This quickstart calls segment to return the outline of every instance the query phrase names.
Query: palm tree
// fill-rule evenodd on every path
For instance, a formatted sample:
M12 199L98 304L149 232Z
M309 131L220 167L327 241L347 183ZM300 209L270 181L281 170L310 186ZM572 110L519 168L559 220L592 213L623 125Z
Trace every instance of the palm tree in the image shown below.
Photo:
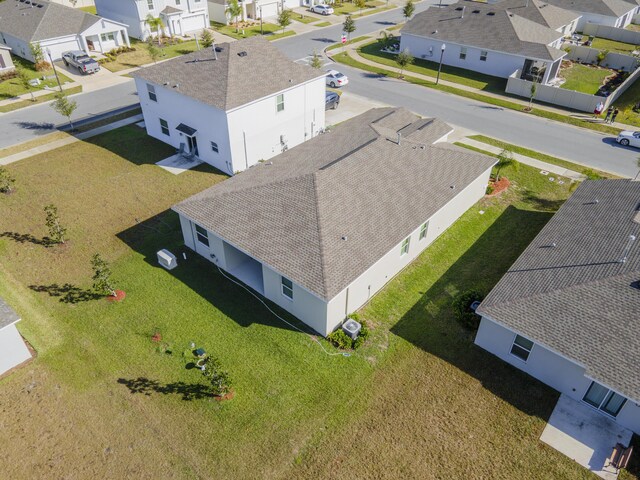
M238 18L243 14L242 8L238 2L238 0L230 0L226 9L225 8L225 13L234 21L236 29L236 33L238 33Z
M518 163L513 157L513 153L508 149L504 149L497 157L498 161L495 166L496 170L496 177L495 181L498 182L500 178L499 175L501 168L512 166L517 167Z
M157 33L159 46L162 43L161 32L164 28L164 23L160 17L154 17L150 14L148 14L144 22L149 26L150 29L155 29Z

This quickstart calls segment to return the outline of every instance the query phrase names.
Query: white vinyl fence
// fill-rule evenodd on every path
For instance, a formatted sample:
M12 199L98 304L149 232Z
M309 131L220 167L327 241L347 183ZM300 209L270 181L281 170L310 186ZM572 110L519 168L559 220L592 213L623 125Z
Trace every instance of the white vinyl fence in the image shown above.
M586 23L583 29L583 34L617 41L634 45L640 45L640 32L620 28L590 23Z
M617 70L622 70L628 72L635 70L640 63L640 59L634 56L611 52L609 52L601 63L601 66ZM566 58L580 63L593 64L597 64L597 57L599 53L599 50L584 46L569 45L567 48L569 52Z

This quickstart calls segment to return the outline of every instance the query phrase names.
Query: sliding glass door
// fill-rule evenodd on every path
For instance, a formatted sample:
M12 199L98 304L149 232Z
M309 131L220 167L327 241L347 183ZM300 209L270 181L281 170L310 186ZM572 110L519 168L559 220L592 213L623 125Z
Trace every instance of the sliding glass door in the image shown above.
M626 402L626 398L595 382L592 382L583 399L587 403L612 416L616 417Z

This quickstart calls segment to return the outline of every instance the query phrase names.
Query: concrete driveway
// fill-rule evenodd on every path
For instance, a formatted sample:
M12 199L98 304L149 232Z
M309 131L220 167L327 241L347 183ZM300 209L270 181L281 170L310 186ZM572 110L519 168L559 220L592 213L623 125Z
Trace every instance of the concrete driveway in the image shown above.
M326 126L334 126L338 124L363 113L372 108L386 107L386 104L374 101L368 98L353 94L347 91L343 91L340 98L340 102L338 108L331 110L327 110L325 116L325 122Z
M62 60L55 62L56 68L58 68L61 73L72 79L73 82L83 86L83 92L89 92L120 84L126 82L130 79L116 73L113 73L106 69L101 67L100 71L93 74L87 75L82 74L75 68L65 66Z

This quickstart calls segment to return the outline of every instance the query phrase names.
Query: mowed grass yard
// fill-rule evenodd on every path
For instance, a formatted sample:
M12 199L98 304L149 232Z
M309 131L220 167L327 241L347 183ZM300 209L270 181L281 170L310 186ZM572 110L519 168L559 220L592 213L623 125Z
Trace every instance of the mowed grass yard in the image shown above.
M498 197L484 199L464 216L363 309L362 314L375 328L371 341L351 357L327 356L310 337L283 326L246 292L223 278L209 262L188 251L185 263L177 216L167 210L172 204L226 178L205 165L175 177L153 164L174 151L130 126L7 166L17 179L17 192L0 198L0 294L25 318L18 326L39 353L36 360L0 381L2 415L0 469L7 478L374 478L591 478L584 469L538 441L558 394L472 345L472 334L459 328L449 306L455 293L473 287L488 291L568 195L568 186L550 182L533 168L503 169L513 183L511 189ZM187 369L181 353L193 342L218 357L233 377L237 397L221 404L210 399L198 373ZM89 257L98 251L111 262L115 279L128 296L121 304L91 298ZM45 248L40 241L46 235L42 206L54 202L71 238L65 247ZM166 247L178 254L180 266L169 273L156 265L155 251ZM157 331L173 354L162 353L150 337Z
M117 72L131 68L153 63L153 60L149 53L148 44L139 40L131 39L131 45L136 51L123 53L118 55L115 61L104 63L101 66L112 72ZM165 38L163 45L159 46L161 56L158 61L164 60L196 51L197 45L195 40L188 40L173 44L169 44Z
M575 62L571 62L570 66L561 68L559 76L567 80L561 86L562 89L572 90L593 95L596 93L607 77L615 73L613 70L601 67L583 65Z

